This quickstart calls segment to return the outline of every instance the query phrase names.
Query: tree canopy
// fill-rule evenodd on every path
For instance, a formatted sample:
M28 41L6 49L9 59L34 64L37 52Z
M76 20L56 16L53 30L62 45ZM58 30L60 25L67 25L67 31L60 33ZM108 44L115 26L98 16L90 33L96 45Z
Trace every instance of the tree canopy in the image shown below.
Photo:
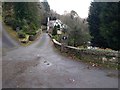
M74 46L81 46L87 44L88 40L89 42L91 37L89 34L88 25L85 23L83 23L83 19L80 18L77 13L73 10L71 12L65 15L62 15L60 19L61 19L63 23L65 23L68 27L67 34L68 32L69 38L68 44Z
M5 23L6 23L11 26L15 31L17 27L20 27L21 30L28 34L30 34L37 31L39 27L40 29L41 25L41 24L46 17L45 14L48 13L44 11L46 10L43 8L45 8L42 3L38 2L4 2L3 5L3 14Z
M119 12L120 8L119 5L120 3L116 2L112 3L114 2L92 2L90 7L88 20L89 24L89 28L91 36L93 36L92 41L92 45L95 46L106 48L112 48L110 49L120 50L120 35L119 37L120 31L119 27L120 23L119 19L120 17L120 10Z

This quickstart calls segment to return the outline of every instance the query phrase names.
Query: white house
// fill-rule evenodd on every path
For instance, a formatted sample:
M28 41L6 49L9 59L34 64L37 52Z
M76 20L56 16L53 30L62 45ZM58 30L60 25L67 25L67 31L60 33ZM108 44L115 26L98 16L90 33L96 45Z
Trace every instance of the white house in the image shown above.
M58 19L56 20L50 20L48 16L47 29L48 32L52 32L52 31L54 27L55 26L60 25L60 29L56 32L59 34L63 34L62 33L63 28L67 28L67 25L62 23L62 21Z

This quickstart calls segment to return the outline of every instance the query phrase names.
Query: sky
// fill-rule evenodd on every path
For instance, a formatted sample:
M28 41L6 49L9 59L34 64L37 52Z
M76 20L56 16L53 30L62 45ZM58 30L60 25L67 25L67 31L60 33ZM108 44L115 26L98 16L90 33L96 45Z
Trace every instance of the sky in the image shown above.
M76 11L81 18L86 18L88 15L90 3L94 0L47 0L50 6L50 8L57 12L59 14L64 14L64 11L66 11L70 12L72 10ZM41 1L43 0L39 0Z

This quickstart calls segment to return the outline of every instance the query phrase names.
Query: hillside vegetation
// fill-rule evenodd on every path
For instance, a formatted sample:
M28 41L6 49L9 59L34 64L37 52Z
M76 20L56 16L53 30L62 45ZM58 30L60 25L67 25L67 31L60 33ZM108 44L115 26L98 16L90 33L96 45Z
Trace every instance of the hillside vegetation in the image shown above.
M14 29L18 35L19 38L23 38L25 41L25 37L26 39L29 35L30 38L28 38L29 40L33 40L36 36L39 31L40 33L39 29L40 31L41 26L43 23L44 22L46 23L45 19L47 16L47 12L49 11L46 11L45 7L46 3L34 2L4 2L2 3L3 5L3 14L2 12L3 16L3 20L5 24L11 27L12 27L13 31Z

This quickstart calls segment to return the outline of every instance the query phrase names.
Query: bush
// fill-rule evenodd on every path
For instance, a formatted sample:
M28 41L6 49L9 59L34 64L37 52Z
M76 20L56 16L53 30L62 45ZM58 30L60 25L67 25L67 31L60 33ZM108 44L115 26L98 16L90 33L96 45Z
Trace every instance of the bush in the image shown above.
M57 35L57 26L54 26L53 30L52 35Z
M53 40L54 39L58 41L60 41L60 37L58 35L54 35L56 36L53 36Z
M74 46L74 39L70 38L68 41L68 45L70 46Z
M30 35L29 37L29 41L34 41L35 40L35 36L34 35Z
M33 22L32 24L31 22L30 27L32 30L37 30L37 28L35 24Z
M14 29L12 30L16 30L17 27L20 27L21 29L21 27L18 20L13 19L12 21L12 25L10 26Z
M25 38L26 36L26 35L23 31L19 31L21 32L18 32L18 37L21 38Z
M4 20L4 22L7 24L5 25L9 25L12 26L13 24L13 18L10 16L6 16Z
M26 34L31 35L36 35L36 32L34 31L29 32L31 31L27 32L26 33Z

